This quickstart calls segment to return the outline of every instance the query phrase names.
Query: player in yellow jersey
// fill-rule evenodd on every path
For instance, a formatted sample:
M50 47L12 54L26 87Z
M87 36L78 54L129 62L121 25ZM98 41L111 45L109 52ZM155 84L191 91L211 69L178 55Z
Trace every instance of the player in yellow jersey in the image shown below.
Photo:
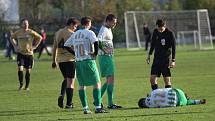
M58 67L56 66L58 65L62 74L64 78L64 79L61 86L61 92L59 97L58 98L58 105L60 108L64 108L64 104L63 103L65 92L67 97L67 102L65 108L73 108L74 106L72 102L73 94L75 79L75 56L70 53L70 48L64 47L64 44L67 39L72 35L77 28L79 21L75 18L69 18L67 21L67 26L61 29L56 32L53 47L53 58L52 67L54 68Z
M27 19L23 19L22 21L21 19L21 28L15 32L12 36L11 42L14 47L16 52L17 52L17 58L18 72L18 76L20 85L19 86L19 90L23 89L23 71L25 67L26 72L25 77L26 82L24 90L29 90L30 76L30 72L33 66L34 61L33 58L33 50L36 49L40 42L42 38L38 33L29 28L29 23ZM33 46L33 41L35 41L34 45Z

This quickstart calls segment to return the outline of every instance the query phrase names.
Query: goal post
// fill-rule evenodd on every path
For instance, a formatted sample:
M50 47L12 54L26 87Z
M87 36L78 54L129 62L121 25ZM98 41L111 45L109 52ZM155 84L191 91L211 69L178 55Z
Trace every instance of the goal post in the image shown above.
M188 49L201 49L199 50L208 49L213 49L213 43L211 34L210 23L207 9L201 9L199 10L192 10L170 11L128 11L124 13L125 24L126 40L126 46L128 49L135 48L140 48L144 47L145 43L143 31L143 23L147 23L151 33L152 33L154 28L156 27L155 24L157 19L160 18L165 19L167 23L167 27L169 28L175 33L177 45L177 48Z

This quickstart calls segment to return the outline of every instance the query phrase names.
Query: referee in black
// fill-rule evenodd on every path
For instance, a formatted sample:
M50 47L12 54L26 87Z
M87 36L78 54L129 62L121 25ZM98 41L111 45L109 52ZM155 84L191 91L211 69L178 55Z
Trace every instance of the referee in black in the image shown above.
M166 23L164 20L160 19L159 18L156 22L157 27L153 32L151 46L148 54L147 61L148 65L150 62L150 56L153 52L155 50L154 54L154 58L153 63L151 67L151 74L150 79L152 91L158 88L158 84L157 82L158 76L159 78L162 73L164 80L165 84L165 88L171 88L171 75L170 68L176 67L175 66L175 54L176 46L174 34L172 31L167 28L166 27Z

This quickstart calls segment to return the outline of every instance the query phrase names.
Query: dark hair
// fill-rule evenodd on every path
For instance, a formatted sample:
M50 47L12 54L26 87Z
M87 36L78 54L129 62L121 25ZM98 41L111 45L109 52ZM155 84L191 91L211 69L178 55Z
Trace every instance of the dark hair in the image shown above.
M114 14L108 14L106 18L106 22L109 21L113 21L114 19L118 19L117 18Z
M166 22L164 20L160 19L159 18L156 22L156 25L159 27L163 27L164 26Z
M28 22L28 19L24 18L23 17L20 21L20 26L26 19Z
M141 98L140 100L139 98L138 104L139 108L146 108L145 102L146 98Z
M81 20L81 25L87 25L91 20L91 18L89 17L82 17Z
M70 17L67 21L66 25L68 26L73 25L79 24L78 18L77 20L75 17Z

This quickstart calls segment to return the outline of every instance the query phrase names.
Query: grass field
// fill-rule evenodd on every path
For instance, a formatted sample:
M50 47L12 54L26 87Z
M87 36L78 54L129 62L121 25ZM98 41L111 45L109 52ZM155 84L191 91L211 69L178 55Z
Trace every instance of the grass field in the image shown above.
M57 106L57 98L59 93L62 77L58 69L54 71L51 67L51 58L45 55L42 55L42 60L35 62L35 65L31 75L30 92L23 91L19 92L17 91L18 87L18 82L16 68L17 66L15 61L7 61L4 57L0 56L0 121L57 121L55 120L64 121L80 121L84 120L111 121L190 121L215 121L215 55L215 51L177 51L176 59L177 59L176 63L177 67L172 70L172 82L175 87L183 89L186 92L192 97L198 99L207 98L207 105L202 105L188 106L172 108L148 109L139 109L137 105L139 98L143 97L151 90L149 82L150 66L145 63L146 53L144 50L132 51L128 51L124 49L117 49L115 56L117 70L116 73L116 78L115 103L122 105L124 108L120 110L107 110L110 112L106 114L94 114L84 115L82 109L78 96L78 83L76 83L76 88L74 94L74 103L76 108L69 110L59 109ZM88 98L91 110L93 110L92 99L92 88L88 87ZM163 81L161 77L159 80L160 87L163 86ZM106 96L103 100L104 104L106 104Z

